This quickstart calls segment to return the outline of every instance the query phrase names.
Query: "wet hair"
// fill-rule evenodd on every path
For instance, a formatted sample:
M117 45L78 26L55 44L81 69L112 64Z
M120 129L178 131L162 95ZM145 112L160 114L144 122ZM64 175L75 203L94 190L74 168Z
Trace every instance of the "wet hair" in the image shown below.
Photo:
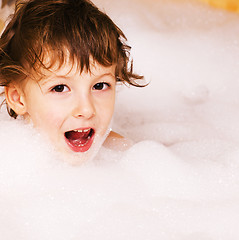
M17 83L21 83L25 78L31 76L33 72L41 75L42 68L50 70L56 67L59 69L69 60L73 66L76 62L79 72L85 70L90 71L91 59L106 67L116 64L116 80L120 82L124 82L134 86L142 86L136 82L143 77L133 73L132 61L130 59L130 48L126 43L127 40L124 34L107 15L98 9L93 3L88 0L22 0L17 2L14 13L11 20L6 27L0 38L0 86L9 86L12 82ZM17 114L12 109L8 109L10 116L16 118Z

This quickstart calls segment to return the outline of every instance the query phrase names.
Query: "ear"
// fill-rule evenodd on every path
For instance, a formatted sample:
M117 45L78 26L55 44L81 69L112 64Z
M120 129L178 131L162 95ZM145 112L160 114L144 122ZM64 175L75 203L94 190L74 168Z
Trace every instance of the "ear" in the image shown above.
M18 115L24 115L26 112L26 107L24 93L22 89L16 85L12 84L9 86L5 87L5 95L8 106Z

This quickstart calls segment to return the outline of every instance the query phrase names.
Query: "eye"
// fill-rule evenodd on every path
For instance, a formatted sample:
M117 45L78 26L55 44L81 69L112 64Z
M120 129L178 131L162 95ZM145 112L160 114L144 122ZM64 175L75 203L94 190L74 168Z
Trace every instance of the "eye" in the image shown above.
M105 82L98 82L100 83L96 83L93 87L93 90L105 90L109 88L110 86L110 84Z
M51 91L61 93L62 92L66 92L70 90L69 87L65 86L67 85L61 84L59 85L57 85L51 89Z

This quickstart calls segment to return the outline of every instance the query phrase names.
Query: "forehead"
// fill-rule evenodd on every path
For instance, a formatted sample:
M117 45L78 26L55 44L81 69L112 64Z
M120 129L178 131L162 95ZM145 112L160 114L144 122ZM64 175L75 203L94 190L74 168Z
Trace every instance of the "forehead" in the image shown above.
M43 83L48 81L49 79L56 78L74 79L83 78L89 79L90 78L95 79L105 77L109 77L115 80L115 76L116 64L114 64L110 66L104 66L94 61L90 61L90 66L88 70L86 68L82 70L81 70L76 62L74 63L68 62L62 65L63 66L55 65L49 69L43 68L40 70L41 74L39 78L37 78L37 80L42 82Z
M112 61L104 63L95 59L92 55L88 56L88 57L84 55L84 50L79 56L73 54L70 49L66 46L62 46L59 51L50 46L47 43L43 48L40 55L37 58L35 62L31 66L31 62L26 63L27 69L30 69L30 75L39 75L42 77L50 75L56 73L62 75L73 74L77 72L90 72L96 72L102 69L99 68L107 68L112 66L117 65L117 60L116 62ZM103 67L107 65L109 67Z
M44 79L50 77L59 76L70 77L74 77L84 75L89 75L93 77L95 76L96 77L105 74L110 74L114 77L115 77L116 63L112 64L108 66L103 66L103 65L99 63L91 57L89 59L89 66L84 66L82 70L82 65L80 61L77 59L71 59L67 51L65 52L64 63L60 60L54 58L54 56L50 56L50 50L49 52L45 54L40 65L37 66L32 68L31 71L30 75L32 75L35 80L39 80Z

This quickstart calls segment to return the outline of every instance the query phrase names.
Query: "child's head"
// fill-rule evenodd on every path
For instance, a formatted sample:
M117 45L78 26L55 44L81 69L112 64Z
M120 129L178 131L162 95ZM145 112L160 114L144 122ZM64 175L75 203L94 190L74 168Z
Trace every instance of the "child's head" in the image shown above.
M125 37L121 30L116 26L108 16L100 11L89 0L29 0L27 1L18 1L15 12L12 19L7 26L0 39L0 84L5 87L5 94L9 115L15 118L20 115L29 120L38 128L43 130L56 144L57 148L62 148L66 142L70 149L76 152L86 152L91 146L93 141L99 136L99 143L107 132L113 114L115 94L115 87L116 81L127 82L133 85L138 85L133 81L141 77L132 73L132 69L129 65L129 47L124 44Z

